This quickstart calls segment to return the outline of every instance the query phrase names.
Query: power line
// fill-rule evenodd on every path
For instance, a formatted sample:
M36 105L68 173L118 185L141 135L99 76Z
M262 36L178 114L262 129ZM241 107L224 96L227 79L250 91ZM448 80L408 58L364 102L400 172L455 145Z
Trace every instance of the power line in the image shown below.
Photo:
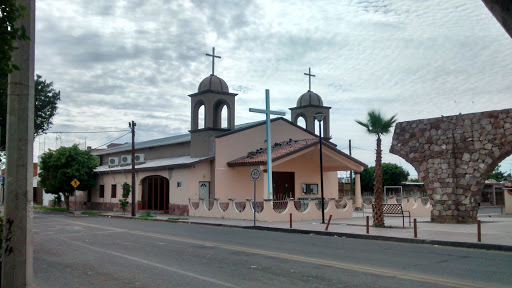
M126 132L131 130L111 130L109 131L64 131L58 132L60 131L52 132L45 132L48 133L58 134L71 133L82 134L99 133L103 133L120 132Z
M129 132L119 137L104 144L98 146L92 149L96 149L100 147L104 146L113 142L131 133L131 129ZM124 131L126 131L125 129Z

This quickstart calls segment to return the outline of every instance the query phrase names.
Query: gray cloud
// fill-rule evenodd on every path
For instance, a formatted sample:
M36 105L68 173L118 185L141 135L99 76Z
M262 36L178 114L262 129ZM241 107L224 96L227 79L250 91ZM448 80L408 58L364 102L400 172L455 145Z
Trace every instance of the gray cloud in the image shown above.
M146 140L186 132L190 126L189 94L196 92L199 82L211 72L211 60L204 55L214 46L222 59L216 60L216 73L227 82L232 92L238 93L236 123L261 120L261 115L247 112L249 107L264 107L264 89L271 89L271 109L287 111L308 88L308 79L303 74L310 66L315 77L311 88L323 98L325 105L332 106L331 133L335 142L344 148L351 138L355 147L354 155L369 164L373 165L375 140L355 123L353 119L363 119L370 108L378 108L390 115L397 113L400 121L463 113L508 108L512 106L510 75L512 71L512 41L480 1L453 0L409 1L370 0L352 1L199 1L87 1L41 0L37 2L36 45L36 71L61 90L62 99L52 130L82 131L86 130L99 131L117 127L125 130L128 121L135 120L138 124L137 140ZM62 145L82 141L99 145L120 136L119 132L100 135L61 135ZM388 153L384 155L384 161L392 161L413 170L405 161ZM47 135L48 146L55 145L55 135ZM384 148L389 149L391 135L384 138Z

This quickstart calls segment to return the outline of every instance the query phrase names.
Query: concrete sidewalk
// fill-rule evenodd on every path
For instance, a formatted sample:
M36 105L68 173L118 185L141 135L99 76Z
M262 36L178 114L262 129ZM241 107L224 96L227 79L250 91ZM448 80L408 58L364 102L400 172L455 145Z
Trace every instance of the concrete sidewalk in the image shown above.
M431 223L429 218L417 218L417 224L418 238L414 238L413 223L409 226L407 217L405 227L402 227L402 217L385 217L386 228L378 228L372 227L372 219L371 212L354 212L354 218L332 220L326 233L326 224L321 224L321 221L293 221L291 230L289 222L264 222L256 221L257 227L253 227L253 220L237 220L199 217L181 216L153 213L157 220L196 224L214 225L278 231L291 233L320 234L340 237L372 239L414 243L427 243L431 244L505 251L512 251L512 215L501 215L500 207L484 207L479 212L479 219L481 220L482 242L478 243L477 230L477 224L445 224ZM101 215L132 218L129 214L123 215L119 212L105 212ZM370 225L369 234L366 234L366 216L369 216ZM325 216L327 222L329 214Z

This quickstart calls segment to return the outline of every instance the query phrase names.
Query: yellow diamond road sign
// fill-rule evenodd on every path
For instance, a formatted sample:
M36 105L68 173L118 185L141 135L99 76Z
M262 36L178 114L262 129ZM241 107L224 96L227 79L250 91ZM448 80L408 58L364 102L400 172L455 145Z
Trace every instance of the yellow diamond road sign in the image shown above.
M74 179L71 183L72 186L76 188L80 183L77 179Z

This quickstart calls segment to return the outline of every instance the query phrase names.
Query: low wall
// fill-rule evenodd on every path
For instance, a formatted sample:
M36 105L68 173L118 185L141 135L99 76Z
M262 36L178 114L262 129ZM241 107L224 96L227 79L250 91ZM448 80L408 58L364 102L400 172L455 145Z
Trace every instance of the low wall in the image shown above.
M412 218L413 217L427 217L427 218L431 216L432 207L428 201L426 205L422 204L421 198L417 198L417 200L414 199L414 197L407 197L402 200L402 207L403 211L409 211ZM393 197L388 199L388 204L397 204L396 198Z
M421 198L414 199L414 197L404 197L402 201L402 207L403 211L409 211L412 217L431 217L432 207L428 201L426 205L422 204ZM396 197L392 197L387 199L387 204L398 204ZM372 204L363 204L363 209L367 209L372 210Z
M507 214L512 214L512 188L505 188L504 191L505 212Z
M120 203L111 202L96 202L76 201L77 210L93 210L104 211L121 212ZM75 210L75 201L70 199L69 204L70 210ZM137 201L137 211L142 210L142 205L141 201ZM131 203L129 203L125 211L131 211ZM64 202L62 200L61 207L66 207ZM49 206L51 206L53 201L51 199L49 202Z
M307 220L318 220L322 218L321 210L317 208L316 200L309 200L309 202L291 200L285 202L279 201L281 213L274 210L274 201L270 200L264 200L262 207L259 205L262 201L257 201L256 205L257 207L256 220L268 222L281 221L288 221L291 213L294 221ZM189 215L193 216L232 219L247 220L252 220L254 211L252 205L252 199L246 199L245 204L245 208L237 210L237 206L242 208L244 202L237 201L234 199L229 199L228 202L222 202L217 198L212 201L211 209L207 208L206 203L203 199L189 200ZM348 201L344 198L340 204L338 200L333 198L326 201L327 205L324 214L327 219L331 214L333 219L351 218L353 211L352 201ZM304 208L303 212L299 211L296 206ZM337 208L344 206L346 208ZM307 208L303 207L307 204Z

